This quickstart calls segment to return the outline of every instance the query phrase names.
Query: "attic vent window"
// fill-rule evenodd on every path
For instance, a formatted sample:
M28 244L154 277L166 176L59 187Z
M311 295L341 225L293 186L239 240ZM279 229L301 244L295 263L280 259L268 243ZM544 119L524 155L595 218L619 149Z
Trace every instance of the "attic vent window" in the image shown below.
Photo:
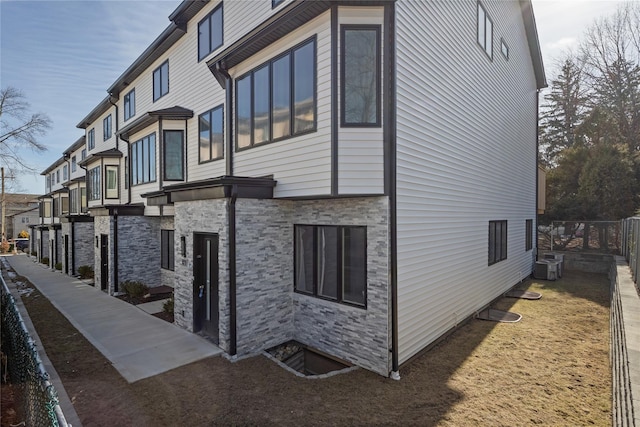
M493 24L486 11L480 2L478 2L477 7L477 42L483 49L490 59L493 59Z
M501 51L503 56L507 61L509 58L509 48L504 39L501 39Z

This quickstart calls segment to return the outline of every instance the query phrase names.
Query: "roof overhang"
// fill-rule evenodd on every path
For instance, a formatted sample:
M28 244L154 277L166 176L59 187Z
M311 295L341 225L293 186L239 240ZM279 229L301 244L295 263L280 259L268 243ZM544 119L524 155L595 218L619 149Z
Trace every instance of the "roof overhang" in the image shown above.
M66 161L64 157L62 157L58 159L41 173L40 175L46 175L61 165Z
M548 86L546 79L537 30L532 4L530 0L520 0L521 10L531 58L533 64L537 87L539 90Z
M60 218L61 223L68 223L89 222L93 222L94 218L87 214L69 214L71 215L64 216Z
M65 155L65 158L71 155L72 153L85 145L85 136L83 135L77 140L68 148L62 153Z
M145 204L131 204L129 205L106 205L95 207L90 207L89 209L91 217L100 216L112 216L116 215L121 216L144 216Z
M123 153L116 148L112 148L101 152L93 153L84 159L76 163L80 166L85 166L95 161L100 158L119 158L123 157Z
M130 136L157 122L161 119L166 120L186 120L192 118L194 115L193 111L179 106L174 106L174 107L158 110L148 112L121 129L117 134L124 141L129 142Z
M155 193L150 193L142 197L149 196L153 198L167 197L167 203L199 200L229 198L234 197L240 198L263 199L273 199L273 190L277 183L276 181L269 177L262 178L240 177L222 176L216 178L176 184L164 187L163 191L167 196L156 195Z
M117 97L113 97L108 94L91 112L76 125L77 128L84 129L88 127L113 106L117 100Z

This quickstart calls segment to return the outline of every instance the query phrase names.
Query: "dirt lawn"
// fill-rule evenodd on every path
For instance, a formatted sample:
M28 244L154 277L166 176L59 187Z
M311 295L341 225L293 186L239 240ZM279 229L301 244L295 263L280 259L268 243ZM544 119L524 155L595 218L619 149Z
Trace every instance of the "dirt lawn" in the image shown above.
M364 370L360 370L322 380L300 379L261 356L232 363L221 357L211 358L129 385L102 355L37 291L23 298L48 354L59 374L83 424L87 426L110 426L297 425L391 425L450 426L489 425L493 426L550 425L578 426L591 425L609 426L611 422L611 376L609 364L609 284L606 276L571 272L557 282L526 282L519 288L542 292L543 298L537 302L503 298L493 307L521 313L524 318L518 323L505 325L474 319L437 346L401 369L402 381L394 381Z

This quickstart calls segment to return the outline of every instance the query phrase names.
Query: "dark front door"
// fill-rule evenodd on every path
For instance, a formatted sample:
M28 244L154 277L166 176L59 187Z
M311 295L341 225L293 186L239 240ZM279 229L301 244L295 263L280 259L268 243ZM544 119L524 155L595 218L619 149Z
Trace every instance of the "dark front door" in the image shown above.
M65 270L65 274L69 274L69 237L68 235L64 235L64 252Z
M100 241L100 246L101 248L100 255L101 274L100 278L101 290L106 291L108 282L108 235L104 234L101 234Z
M201 332L218 344L218 234L205 234L195 233L194 237L193 306L194 332Z

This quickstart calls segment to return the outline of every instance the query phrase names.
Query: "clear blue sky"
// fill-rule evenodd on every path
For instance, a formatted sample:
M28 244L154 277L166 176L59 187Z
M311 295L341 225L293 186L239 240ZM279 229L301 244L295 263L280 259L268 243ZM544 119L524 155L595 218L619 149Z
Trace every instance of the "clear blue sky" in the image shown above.
M0 0L0 87L13 86L23 91L31 104L33 112L47 113L53 121L53 127L42 141L49 148L45 154L25 153L40 172L58 159L64 150L84 134L74 126L106 96L106 90L116 79L165 28L169 24L168 15L180 4L180 0L170 1L140 1L100 0L56 1ZM565 50L576 46L584 29L596 18L613 12L619 2L614 1L548 0L533 0L548 81L553 77L553 65ZM43 193L45 177L25 175L19 178L20 189L33 193Z

